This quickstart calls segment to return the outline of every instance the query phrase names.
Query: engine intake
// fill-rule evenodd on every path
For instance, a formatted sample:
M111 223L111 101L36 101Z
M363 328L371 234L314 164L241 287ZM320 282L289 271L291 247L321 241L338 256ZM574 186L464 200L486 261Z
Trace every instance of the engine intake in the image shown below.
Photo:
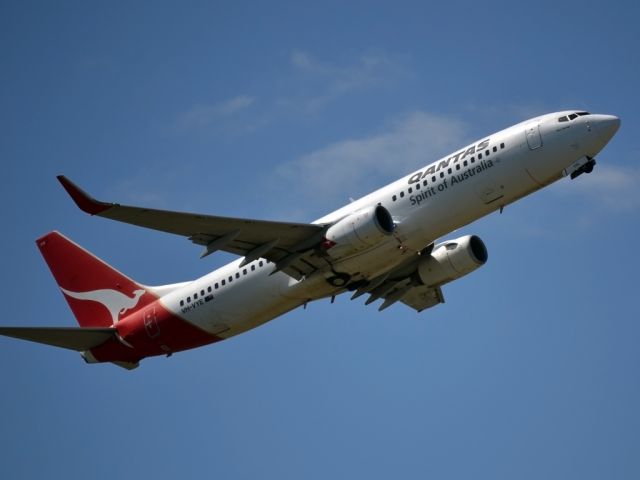
M335 258L344 256L370 248L392 234L395 227L391 214L385 207L378 205L357 211L338 221L327 230L324 245L329 255Z
M430 287L439 286L466 275L470 273L486 263L488 255L485 245L479 237L474 235L468 235L452 240L446 241L435 246L430 256L421 260L418 266L418 276L423 284Z

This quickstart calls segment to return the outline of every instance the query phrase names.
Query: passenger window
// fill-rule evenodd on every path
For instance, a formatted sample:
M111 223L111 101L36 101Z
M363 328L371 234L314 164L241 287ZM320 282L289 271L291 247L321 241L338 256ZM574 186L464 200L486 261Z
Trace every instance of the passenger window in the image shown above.
M184 300L180 300L180 306L184 306Z
M187 297L187 303L190 303L191 301L191 297Z
M207 290L210 294L212 291L212 287L210 286L208 286Z
M217 283L215 283L214 288L217 289L219 288L219 284Z
M397 196L395 195L393 195L392 198L393 201L396 201L397 200Z
M255 264L252 264L251 267L251 271L255 271Z
M409 194L412 193L412 188L410 187L409 186L408 191Z
M205 296L205 291L203 290L201 290L201 296Z
M404 191L401 191L400 193L400 197L403 198L405 194L404 195Z
M221 283L222 286L226 285L226 281L227 280L223 279L222 278Z
M497 148L495 145L493 148L493 152L497 152Z

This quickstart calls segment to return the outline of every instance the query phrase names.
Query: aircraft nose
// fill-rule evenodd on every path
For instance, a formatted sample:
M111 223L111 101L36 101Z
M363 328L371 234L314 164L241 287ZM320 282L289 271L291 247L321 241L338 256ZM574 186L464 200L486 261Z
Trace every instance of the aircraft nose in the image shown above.
M620 118L612 115L596 115L592 122L592 124L595 128L600 138L606 143L613 137L618 130L621 124Z

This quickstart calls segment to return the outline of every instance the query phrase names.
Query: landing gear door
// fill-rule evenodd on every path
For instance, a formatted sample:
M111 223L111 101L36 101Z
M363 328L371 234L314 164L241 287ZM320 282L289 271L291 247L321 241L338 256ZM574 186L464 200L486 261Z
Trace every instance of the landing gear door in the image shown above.
M542 140L540 132L538 123L531 123L526 126L525 132L528 145L529 149L533 150L542 147Z

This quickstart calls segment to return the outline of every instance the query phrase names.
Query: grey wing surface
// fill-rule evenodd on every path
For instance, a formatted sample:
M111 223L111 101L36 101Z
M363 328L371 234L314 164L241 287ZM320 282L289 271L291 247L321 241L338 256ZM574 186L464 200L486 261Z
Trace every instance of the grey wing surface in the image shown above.
M383 299L378 310L383 310L398 302L402 303L419 312L444 302L444 297L440 286L431 286L423 285L418 279L416 273L420 256L414 255L384 275L369 280L356 290L351 298L354 299L365 294L370 295L364 304L368 305L380 299Z
M194 243L204 247L201 257L220 250L246 257L244 264L260 258L265 258L275 264L275 271L283 271L293 277L299 279L326 265L320 256L316 254L316 248L322 241L325 231L325 227L313 224L269 221L217 216L155 209L123 205L96 200L68 179L62 175L57 178L80 209L89 214L186 237Z

